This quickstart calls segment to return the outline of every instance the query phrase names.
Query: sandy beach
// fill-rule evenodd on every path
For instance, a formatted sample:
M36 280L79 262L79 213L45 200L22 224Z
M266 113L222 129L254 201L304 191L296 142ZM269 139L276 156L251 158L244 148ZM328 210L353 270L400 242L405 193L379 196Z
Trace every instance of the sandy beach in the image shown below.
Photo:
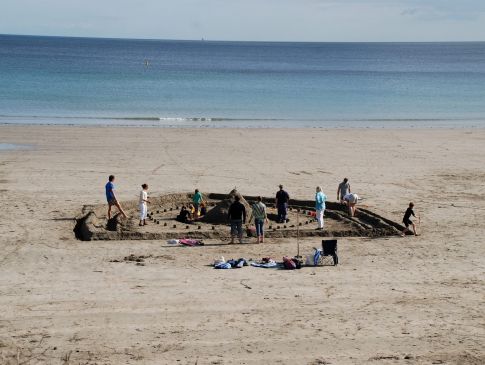
M0 143L28 145L28 149L0 151L0 364L477 364L485 364L485 203L485 129L184 129L53 126L1 126ZM217 257L276 258L297 253L295 239L269 240L264 245L212 245L204 247L172 247L161 241L77 241L72 232L83 205L104 203L104 185L109 174L116 174L116 191L121 201L137 199L141 183L149 183L151 195L192 190L227 192L236 186L242 194L272 196L281 182L293 198L313 199L316 184L322 186L330 200L335 200L338 183L347 175L353 190L363 198L362 205L399 223L410 200L421 217L420 237L368 239L348 238L339 240L340 266L289 271L248 268L237 270L214 270L209 264ZM143 266L118 261L130 254L149 256ZM310 253L319 240L305 239L302 243L302 253Z

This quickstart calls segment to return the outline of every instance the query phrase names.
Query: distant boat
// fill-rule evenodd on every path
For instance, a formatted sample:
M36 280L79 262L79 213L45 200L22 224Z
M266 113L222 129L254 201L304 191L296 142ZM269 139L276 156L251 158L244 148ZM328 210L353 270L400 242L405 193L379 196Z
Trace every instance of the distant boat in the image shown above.
M150 63L148 59L145 59L144 62L145 67L149 67Z

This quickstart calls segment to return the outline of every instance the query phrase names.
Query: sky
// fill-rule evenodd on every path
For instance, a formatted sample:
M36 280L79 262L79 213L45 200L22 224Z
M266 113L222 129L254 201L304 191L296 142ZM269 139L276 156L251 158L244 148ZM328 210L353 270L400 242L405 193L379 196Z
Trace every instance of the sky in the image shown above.
M0 0L0 34L17 34L96 37L173 39L240 40L252 41L424 41L485 41L485 0L175 0L171 1L163 0Z

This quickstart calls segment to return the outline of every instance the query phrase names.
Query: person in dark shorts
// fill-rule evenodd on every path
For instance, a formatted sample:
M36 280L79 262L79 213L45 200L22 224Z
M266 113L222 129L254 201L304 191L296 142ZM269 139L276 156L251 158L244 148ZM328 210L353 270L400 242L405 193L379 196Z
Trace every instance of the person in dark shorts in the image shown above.
M410 202L408 207L404 215L403 219L403 223L406 227L403 231L401 235L403 238L407 232L412 232L409 228L411 225L415 236L417 236L416 227L415 223L411 220L411 216L416 217L416 216L413 209L414 207L414 203Z
M113 205L116 206L124 218L128 218L118 201L115 194L114 189L115 189L114 184L115 176L110 174L108 183L105 186L106 197L108 204L108 220L111 219L111 210Z
M283 185L279 185L279 190L276 194L275 204L277 209L278 216L277 217L277 222L279 223L283 223L287 222L287 213L289 200L290 198L288 193L283 189Z
M231 244L233 244L236 236L238 236L240 244L242 243L243 231L242 226L246 221L246 210L244 205L240 201L240 196L236 194L235 200L231 205L228 212L228 217L230 221L231 225Z

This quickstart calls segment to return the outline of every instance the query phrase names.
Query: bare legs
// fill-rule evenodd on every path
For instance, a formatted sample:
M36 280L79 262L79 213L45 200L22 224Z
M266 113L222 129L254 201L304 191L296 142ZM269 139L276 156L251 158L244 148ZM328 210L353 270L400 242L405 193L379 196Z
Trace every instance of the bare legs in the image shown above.
M115 205L123 216L125 218L127 218L127 216L126 214L118 202L119 201L115 201L110 203L109 202L108 211L108 220L111 219L111 210L113 205Z
M414 222L412 224L411 222L412 227L412 231L416 237L417 236L418 236L416 229L416 226ZM408 231L411 232L411 231L407 226L402 232L401 236L404 237Z
M355 216L356 208L356 203L347 202L349 203L347 203L348 206L348 210L349 214L351 217Z

